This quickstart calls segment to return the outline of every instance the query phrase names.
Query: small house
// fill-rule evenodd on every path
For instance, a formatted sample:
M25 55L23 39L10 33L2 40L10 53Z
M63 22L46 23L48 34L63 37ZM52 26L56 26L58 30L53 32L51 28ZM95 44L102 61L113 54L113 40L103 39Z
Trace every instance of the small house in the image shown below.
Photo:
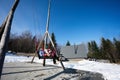
M79 44L81 45L77 45L67 46L61 47L61 49L60 54L61 54L66 58L87 58L87 50L88 52L87 47L85 44Z

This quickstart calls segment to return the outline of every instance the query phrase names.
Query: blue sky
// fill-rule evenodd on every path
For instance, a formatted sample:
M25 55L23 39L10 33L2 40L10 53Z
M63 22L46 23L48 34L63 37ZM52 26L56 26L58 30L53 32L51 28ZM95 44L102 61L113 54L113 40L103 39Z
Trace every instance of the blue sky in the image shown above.
M95 40L99 45L101 37L112 39L113 37L120 38L120 0L51 0L51 7L50 18L49 33L50 33L54 32L58 43L64 45L68 40L72 44L76 43L74 44L87 43L88 41ZM48 0L20 0L20 2L18 6L14 15L11 31L12 33L16 33L20 34L25 31L29 30L34 35L36 34L41 35L39 34L43 35L45 31L46 22L47 16ZM4 20L7 15L11 7L14 2L14 0L0 0L0 25Z

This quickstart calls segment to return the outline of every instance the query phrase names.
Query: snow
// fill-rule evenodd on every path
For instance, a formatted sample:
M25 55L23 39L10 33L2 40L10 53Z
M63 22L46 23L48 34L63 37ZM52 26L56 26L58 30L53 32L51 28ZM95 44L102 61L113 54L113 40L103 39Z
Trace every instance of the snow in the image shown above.
M116 64L97 62L93 61L85 60L80 60L82 61L71 62L67 61L69 62L63 62L64 66L68 68L74 68L75 69L88 71L101 73L104 77L106 80L120 80L120 68L119 70L120 66L120 65ZM5 61L5 63L10 62L30 62L31 61L33 57L18 56L12 55L6 55L4 63ZM44 61L40 59L39 59L36 57L35 56L34 62L41 63ZM54 65L51 59L47 59L46 62L46 64L53 64ZM61 66L59 62L57 65L57 66Z

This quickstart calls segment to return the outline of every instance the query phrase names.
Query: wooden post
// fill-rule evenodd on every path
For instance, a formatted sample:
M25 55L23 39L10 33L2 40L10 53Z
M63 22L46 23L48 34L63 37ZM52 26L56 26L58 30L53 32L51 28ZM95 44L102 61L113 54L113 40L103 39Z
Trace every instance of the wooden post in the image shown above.
M56 56L59 57L60 62L63 68L64 71L65 69L65 68L62 62L62 56L61 56L58 54L54 44L48 32L48 39L49 37L51 44L52 42L52 45L56 52Z
M5 27L3 33L1 37L0 44L0 78L1 80L2 70L4 62L5 54L7 50L6 51L7 47L7 46L10 34L11 26L14 13L17 6L19 2L19 0L15 0L15 2L11 9L9 14L8 15L4 25L3 26Z

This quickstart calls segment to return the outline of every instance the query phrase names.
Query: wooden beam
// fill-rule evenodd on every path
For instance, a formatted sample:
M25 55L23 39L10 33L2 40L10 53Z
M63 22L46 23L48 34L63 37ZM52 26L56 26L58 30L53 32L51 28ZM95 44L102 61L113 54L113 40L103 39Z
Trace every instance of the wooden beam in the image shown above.
M2 70L4 62L5 54L7 50L7 47L9 39L11 27L12 22L14 13L17 6L19 2L19 0L15 0L15 2L12 7L7 17L7 18L2 26L4 27L3 33L1 34L0 47L0 80L1 78Z

